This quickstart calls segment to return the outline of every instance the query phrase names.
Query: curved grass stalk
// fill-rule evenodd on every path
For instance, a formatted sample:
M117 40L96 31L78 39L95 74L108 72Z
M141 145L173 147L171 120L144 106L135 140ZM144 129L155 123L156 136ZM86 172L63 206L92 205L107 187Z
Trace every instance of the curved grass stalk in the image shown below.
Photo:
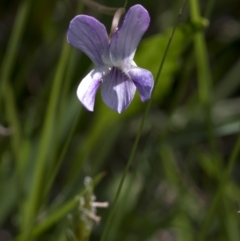
M110 225L115 213L115 210L118 199L124 183L125 178L133 161L134 156L141 136L144 124L148 114L152 102L152 98L151 98L146 107L143 117L141 121L140 127L131 150L130 155L128 160L118 187L112 206L110 213L108 216L107 221L102 234L100 241L105 241L107 237L107 233L109 229ZM187 2L186 0L185 2L182 9L180 9L177 20L175 26L174 26L170 37L165 50L164 54L160 63L158 71L155 80L155 85L153 90L152 95L153 96L160 77L165 60L174 35L174 34L179 22L179 20L182 14L182 12Z
M10 82L12 70L16 59L19 44L23 33L26 21L30 8L30 0L24 0L19 7L9 41L7 48L6 53L4 57L0 71L0 112L2 112L1 108L3 103L5 104L6 113L11 129L13 129L13 133L11 137L12 145L13 150L15 157L17 172L20 172L21 166L21 155L19 155L20 146L21 142L21 125L18 117L16 105L13 90Z

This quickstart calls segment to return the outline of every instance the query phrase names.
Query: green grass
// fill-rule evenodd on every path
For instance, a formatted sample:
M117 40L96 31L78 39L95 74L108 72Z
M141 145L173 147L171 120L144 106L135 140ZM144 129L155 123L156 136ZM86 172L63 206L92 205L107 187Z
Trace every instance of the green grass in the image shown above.
M80 81L93 67L86 56L69 45L66 40L66 33L70 20L77 14L83 13L95 16L110 29L111 17L100 14L75 1L26 1L1 2L0 72L0 236L7 240L25 241L32 240L60 241L113 240L149 241L162 240L221 240L238 241L240 237L239 227L240 219L238 212L240 203L239 154L240 149L239 74L239 35L237 31L239 16L237 10L238 0L228 2L188 0L178 20L179 9L183 7L178 1L128 1L127 8L137 3L147 8L151 16L151 24L136 53L135 61L139 66L150 70L154 74L155 84L152 100L143 104L137 94L128 109L120 115L106 107L97 93L94 113L87 112L76 97L76 89ZM109 202L109 208L96 210L91 204L93 199L99 202ZM123 7L124 2L105 0L104 5L111 7ZM96 214L102 218L99 223L95 223Z

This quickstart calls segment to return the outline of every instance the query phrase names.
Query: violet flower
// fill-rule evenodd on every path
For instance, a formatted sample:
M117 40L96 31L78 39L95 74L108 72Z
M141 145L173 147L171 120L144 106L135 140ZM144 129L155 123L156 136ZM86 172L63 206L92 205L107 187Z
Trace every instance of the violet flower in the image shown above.
M119 113L123 112L131 102L138 88L142 102L150 99L154 83L152 75L150 71L137 67L133 60L136 49L143 35L149 26L150 18L147 10L140 5L133 5L125 15L121 24L109 41L108 36L105 26L96 19L86 15L78 15L71 21L67 35L67 39L70 44L84 52L92 61L96 66L80 83L77 90L77 95L82 104L90 111L94 110L95 95L101 83L101 96L106 105Z

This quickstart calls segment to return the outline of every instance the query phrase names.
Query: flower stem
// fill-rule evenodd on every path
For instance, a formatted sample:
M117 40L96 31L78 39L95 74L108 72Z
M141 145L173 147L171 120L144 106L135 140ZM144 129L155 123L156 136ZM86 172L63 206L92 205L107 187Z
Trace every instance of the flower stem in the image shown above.
M101 13L108 15L114 15L115 13L118 9L119 8L114 8L105 6L94 1L90 0L81 0L82 3L91 8Z
M141 136L143 127L150 108L152 102L152 98L151 98L146 107L143 117L141 121L140 127L131 150L130 155L125 168L121 179L118 188L111 208L110 213L108 216L106 224L104 228L102 236L100 240L101 241L107 240L106 239L108 230L112 221L114 215L117 202L120 195L121 190L126 176L133 161L134 156ZM155 79L156 79L154 88L152 93L152 97L153 95L159 80L166 57L173 38L174 34L179 22L179 20L182 14L182 12L187 2L188 1L185 1L182 9L180 9L175 25L173 28L171 35L169 39L163 56Z
M128 0L125 0L124 7L122 8L126 8L127 4L128 4Z
M122 16L125 12L125 8L119 8L115 13L112 21L111 30L109 35L109 39L111 39L111 38L116 31L117 31L118 25Z

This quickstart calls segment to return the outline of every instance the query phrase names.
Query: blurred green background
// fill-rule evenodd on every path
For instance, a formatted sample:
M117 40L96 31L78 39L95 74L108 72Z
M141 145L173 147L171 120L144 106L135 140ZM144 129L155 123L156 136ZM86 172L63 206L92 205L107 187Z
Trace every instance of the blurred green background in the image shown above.
M152 101L132 163L124 180L124 184L108 229L106 225L123 172L127 163L145 111L148 103L141 103L138 93L125 113L119 115L104 105L98 92L94 113L87 112L76 98L76 89L80 81L93 67L89 58L66 43L66 34L70 20L76 15L84 13L95 17L110 29L112 17L100 13L74 0L35 1L27 0L1 0L0 5L0 241L56 240L65 241L109 240L120 241L184 241L197 240L240 241L240 165L239 161L240 133L240 28L239 1L188 0L181 17L177 21L179 9L183 7L184 1L158 1L152 0L128 1L127 8L135 4L142 4L150 13L151 23L136 53L135 61L140 67L148 69L156 76L176 20L178 24L153 95ZM97 1L109 7L123 7L124 0ZM98 202L108 202L110 207L96 209L94 200Z

